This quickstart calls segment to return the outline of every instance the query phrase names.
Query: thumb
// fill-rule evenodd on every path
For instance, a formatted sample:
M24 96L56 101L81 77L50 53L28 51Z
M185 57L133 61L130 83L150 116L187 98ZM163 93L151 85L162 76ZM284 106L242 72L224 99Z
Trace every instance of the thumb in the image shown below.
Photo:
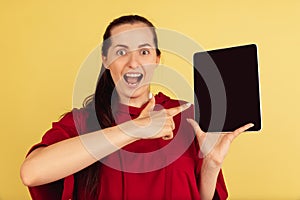
M196 136L200 145L202 145L204 141L205 136L205 132L202 131L202 130L196 121L192 119L188 118L187 121L192 127L194 130Z
M145 117L149 116L149 114L153 109L155 105L155 99L152 95L151 93L150 98L151 96L150 100L146 106L142 111L139 116L140 117Z

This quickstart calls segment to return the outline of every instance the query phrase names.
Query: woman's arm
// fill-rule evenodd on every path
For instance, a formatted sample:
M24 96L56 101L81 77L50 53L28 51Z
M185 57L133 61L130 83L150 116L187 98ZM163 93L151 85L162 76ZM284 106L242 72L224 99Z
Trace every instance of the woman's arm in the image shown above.
M213 198L216 188L217 178L219 174L222 164L229 150L231 144L234 139L240 134L253 126L251 123L241 127L232 132L228 133L219 134L215 133L207 133L203 132L196 121L191 119L186 120L191 124L196 134L197 139L200 147L201 155L203 157L203 161L201 169L200 180L200 189L199 187L200 192L201 200L210 200Z
M117 126L113 127L79 136L64 140L46 147L41 147L30 153L21 166L21 179L26 186L35 186L44 184L58 180L69 175L73 174L90 165L102 158L110 154L128 144L137 140L137 139L124 134Z
M174 124L173 117L190 106L189 104L159 111L153 111L155 101L153 97L136 120L126 122L120 125L89 133L61 141L46 147L41 147L30 153L21 166L21 178L24 184L28 186L36 186L46 184L60 179L77 172L121 148L141 138L145 138L152 139L156 138L171 139L173 135ZM142 137L138 137L140 132Z
M204 159L202 165L201 170L200 187L199 191L200 191L201 200L212 200L216 190L216 185L218 176L221 169L221 166L218 166L212 167L210 162L213 162L207 159Z

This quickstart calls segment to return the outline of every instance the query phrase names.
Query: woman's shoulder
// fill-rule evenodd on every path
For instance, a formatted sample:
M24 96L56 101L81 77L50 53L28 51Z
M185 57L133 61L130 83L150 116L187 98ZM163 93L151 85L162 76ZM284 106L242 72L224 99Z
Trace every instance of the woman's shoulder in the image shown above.
M86 132L87 124L87 120L90 114L89 113L88 109L84 108L73 108L72 110L66 113L64 113L58 121L52 123L52 128L59 127L64 129L73 130L79 134L83 132Z
M69 116L73 118L73 120L75 120L82 121L83 119L83 121L86 120L87 117L88 119L89 113L88 109L83 107L84 108L74 108L69 112L65 115L71 115Z
M58 122L54 122L54 123L67 124L72 124L74 122L78 122L85 121L87 118L89 114L89 112L84 108L73 108L72 110L65 113L61 115L61 116Z
M91 111L90 112L88 108L82 107L84 108L74 108L64 116L62 120L72 120L73 123L76 128L78 133L81 134L86 132L87 130L87 121L90 115Z

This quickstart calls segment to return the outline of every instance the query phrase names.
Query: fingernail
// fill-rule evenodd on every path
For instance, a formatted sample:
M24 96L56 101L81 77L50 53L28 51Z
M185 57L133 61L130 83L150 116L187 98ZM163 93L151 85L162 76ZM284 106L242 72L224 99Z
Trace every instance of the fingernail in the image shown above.
M149 95L149 99L152 99L153 95L150 91Z
M185 104L185 105L187 108L191 106L192 104L188 102L188 103Z
M252 122L249 126L249 128L253 127L254 125Z

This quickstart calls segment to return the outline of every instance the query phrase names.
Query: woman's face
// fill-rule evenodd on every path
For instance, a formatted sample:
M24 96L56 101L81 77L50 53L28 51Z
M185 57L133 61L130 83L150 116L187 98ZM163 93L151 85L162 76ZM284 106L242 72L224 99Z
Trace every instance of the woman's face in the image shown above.
M103 57L104 66L109 69L121 102L130 105L140 106L148 100L149 92L149 85L155 68L160 61L160 57L156 53L156 48L154 42L154 37L151 29L143 23L135 23L133 24L125 24L114 27L111 31L111 45L108 50L107 56Z

